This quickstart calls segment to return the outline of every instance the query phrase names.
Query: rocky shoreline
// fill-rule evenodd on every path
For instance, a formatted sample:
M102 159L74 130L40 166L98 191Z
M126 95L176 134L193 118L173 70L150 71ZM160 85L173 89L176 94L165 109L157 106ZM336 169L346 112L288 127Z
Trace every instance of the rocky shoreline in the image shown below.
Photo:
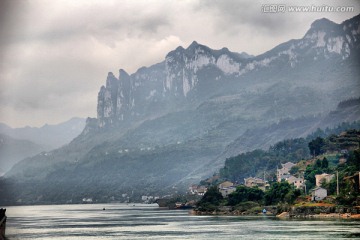
M294 206L289 209L289 211L285 211L277 215L276 216L280 218L332 218L353 219L360 219L360 208L359 206L355 207L350 207L330 206Z
M270 207L265 207L266 213L258 212L260 211L255 212L234 210L232 207L221 207L213 211L200 211L194 208L190 213L194 215L210 215L233 216L260 216L258 215L275 216L284 219L305 219L309 218L314 219L326 218L329 219L333 218L350 219L360 219L360 206L354 207L326 206L293 206L289 207L285 212L282 207L272 206Z

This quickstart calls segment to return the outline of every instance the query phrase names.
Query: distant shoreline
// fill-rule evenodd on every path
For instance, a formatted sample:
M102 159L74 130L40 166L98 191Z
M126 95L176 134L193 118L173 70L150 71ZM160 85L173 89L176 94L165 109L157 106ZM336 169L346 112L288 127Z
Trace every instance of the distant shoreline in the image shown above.
M293 206L289 207L286 211L279 212L275 206L271 208L267 207L267 213L255 212L250 212L235 210L230 207L222 207L213 211L200 211L196 209L192 210L189 214L198 215L208 215L231 216L271 216L276 217L280 219L360 219L360 206L350 207L337 206Z

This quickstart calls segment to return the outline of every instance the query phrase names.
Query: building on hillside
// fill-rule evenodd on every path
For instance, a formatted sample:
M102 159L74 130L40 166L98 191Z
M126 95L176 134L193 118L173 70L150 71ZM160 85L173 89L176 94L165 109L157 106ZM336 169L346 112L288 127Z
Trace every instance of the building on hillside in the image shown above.
M236 190L236 186L233 185L235 184L229 181L224 181L226 182L223 182L218 185L218 189L220 193L221 193L224 198L226 197L233 192L237 191Z
M332 174L322 173L324 174L319 174L315 175L316 181L316 186L319 187L320 187L322 182L325 180L326 182L330 182L335 176L336 175Z
M221 183L218 185L219 190L221 188L225 188L229 187L234 186L234 183L233 183L229 181L225 181Z
M156 199L152 196L148 196L144 195L142 197L142 201L145 203L150 203L154 201Z
M206 193L207 189L207 187L200 185L194 185L196 184L192 185L189 188L189 193L193 195L197 195L202 196Z
M91 198L83 198L82 201L84 203L92 203L93 201L93 199Z
M323 188L319 187L317 187L311 191L311 200L314 201L318 201L322 200L327 197L327 190Z
M298 178L294 176L290 175L286 180L289 184L293 185L298 189L302 189L304 186L304 178Z
M263 191L267 190L265 189L270 186L267 181L264 181L263 179L255 177L248 177L250 178L245 178L244 181L244 185L247 187L257 187L263 190Z
M289 172L292 167L296 166L296 164L290 162L286 162L288 163L282 164L281 163L282 167L281 169L277 169L277 181L280 182L282 182L280 181L285 178L283 178L284 175L288 175L290 174Z
M236 191L236 187L235 186L231 186L229 187L219 188L219 192L221 193L224 198L228 197L228 195Z

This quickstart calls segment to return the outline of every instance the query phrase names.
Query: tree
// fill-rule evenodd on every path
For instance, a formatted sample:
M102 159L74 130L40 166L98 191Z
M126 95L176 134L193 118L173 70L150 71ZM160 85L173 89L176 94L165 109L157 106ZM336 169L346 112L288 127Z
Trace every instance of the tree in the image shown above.
M321 168L323 169L327 169L329 164L329 163L326 157L325 156L321 163Z
M350 167L353 173L357 172L355 171L360 171L360 149L356 149L358 150L351 151L349 154L349 157L347 162L349 167Z
M276 182L271 185L270 189L266 192L264 196L265 204L268 205L276 204L282 202L284 202L292 204L297 197L301 195L300 190L293 188L295 187L291 185L287 182L283 181L281 182Z
M289 172L292 176L293 175L297 173L298 173L299 169L299 167L295 165L295 166L292 167Z
M233 206L234 206L242 202L251 201L253 201L258 202L263 200L264 193L261 189L257 188L251 188L244 186L238 186L235 192L231 193L228 197L228 205Z
M319 137L318 137L310 142L309 142L308 146L311 154L315 154L313 155L317 156L324 153L325 141L323 138Z
M223 199L223 198L217 187L218 186L213 186L208 189L208 190L204 195L197 205L202 210L208 210L212 211L216 209L217 206L219 206Z

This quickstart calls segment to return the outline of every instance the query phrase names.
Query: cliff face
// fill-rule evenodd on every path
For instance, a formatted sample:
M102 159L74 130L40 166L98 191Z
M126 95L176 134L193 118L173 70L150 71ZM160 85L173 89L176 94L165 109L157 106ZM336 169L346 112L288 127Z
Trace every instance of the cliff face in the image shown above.
M162 75L163 68L157 65L151 66L153 67L139 69L136 73L131 76L122 69L119 72L119 78L115 77L113 73L109 72L106 81L106 85L101 87L98 94L97 117L97 122L99 128L110 125L110 126L123 121L131 120L133 118L139 118L144 115L148 115L152 105L153 107L162 97L163 90L162 83L163 73Z
M198 104L205 100L221 95L227 95L231 92L240 92L242 88L248 88L248 92L260 88L255 86L257 79L270 79L274 85L277 81L284 80L284 76L288 75L286 82L294 87L301 86L310 86L314 89L328 89L333 92L335 84L345 84L338 80L334 80L325 72L313 72L311 77L306 68L310 66L320 69L323 64L332 61L336 65L350 58L355 58L359 56L360 28L359 15L340 24L335 23L327 19L319 19L313 23L302 39L288 41L263 54L256 56L232 52L225 48L218 50L211 49L194 41L188 48L179 47L167 54L164 61L147 68L143 67L133 74L129 75L124 70L120 70L118 79L110 72L106 81L106 85L101 87L98 96L97 116L99 128L128 120L144 119L148 116L173 111L178 108L183 108L187 105ZM350 96L356 96L355 92L350 90ZM335 101L332 106L324 106L329 109L334 107ZM315 79L323 79L320 81L312 81ZM292 73L296 77L289 77ZM282 78L273 78L278 75ZM266 85L262 82L261 88Z
M99 126L101 127L108 123L111 124L115 121L124 120L124 118L132 108L133 104L132 87L129 75L123 70L120 70L119 78L118 79L110 72L108 75L106 82L106 86L102 86L99 92L98 96L97 117L99 120Z

